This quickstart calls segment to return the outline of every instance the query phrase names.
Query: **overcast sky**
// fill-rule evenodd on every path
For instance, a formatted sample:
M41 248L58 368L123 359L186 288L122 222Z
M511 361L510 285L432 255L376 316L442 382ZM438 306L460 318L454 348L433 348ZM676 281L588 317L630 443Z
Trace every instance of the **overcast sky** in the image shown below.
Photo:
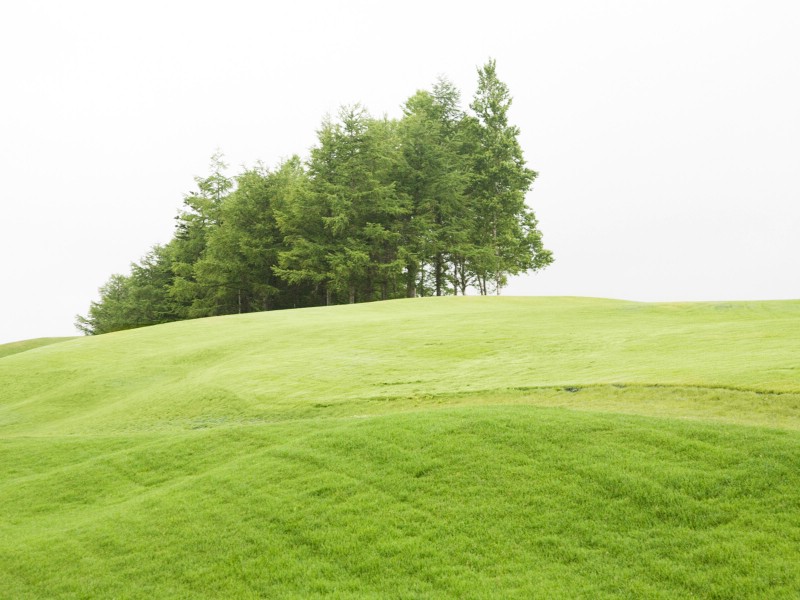
M583 295L651 301L800 298L800 1L686 1L416 2L162 2L4 2L0 14L0 343L33 337L77 334L72 324L112 273L123 273L154 244L168 242L183 195L194 188L194 175L205 175L211 154L220 147L234 172L261 159L270 166L293 154L307 156L323 116L344 104L361 102L375 115L400 116L400 105L418 89L427 89L440 74L457 84L467 105L476 86L476 68L492 56L514 99L510 119L521 128L521 142L529 165L541 174L528 198L556 260L545 272L514 280L505 293L532 295Z

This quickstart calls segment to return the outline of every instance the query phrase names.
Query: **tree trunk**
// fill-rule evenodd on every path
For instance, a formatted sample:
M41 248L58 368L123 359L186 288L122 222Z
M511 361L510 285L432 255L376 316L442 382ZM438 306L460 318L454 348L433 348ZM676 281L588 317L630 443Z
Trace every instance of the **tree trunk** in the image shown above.
M495 276L496 290L496 295L500 296L500 281L501 277L500 272L500 255L497 240L497 219L495 215L493 222L493 240L495 256L495 267L497 275Z
M407 276L406 274L406 295L408 298L412 298L416 297L417 293L416 286L416 265L408 264L406 267Z
M466 295L467 280L466 267L465 263L466 262L462 261L459 266L459 284L461 288L462 295Z
M435 268L435 296L441 296L442 286L442 260L441 253L437 253L436 257Z

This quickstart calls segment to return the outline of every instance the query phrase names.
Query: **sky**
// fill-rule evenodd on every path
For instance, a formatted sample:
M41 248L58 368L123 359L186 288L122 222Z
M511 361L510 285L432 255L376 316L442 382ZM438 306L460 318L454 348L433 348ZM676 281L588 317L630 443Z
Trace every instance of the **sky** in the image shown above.
M475 2L247 1L30 2L2 3L0 20L0 343L44 336L77 335L74 324L112 273L124 273L155 244L169 241L184 195L195 188L194 177L207 174L210 156L220 148L234 173L259 161L271 166L294 154L307 157L324 116L359 101L375 116L400 117L400 106L410 95L444 75L461 90L465 107L476 89L476 69L491 57L514 98L509 119L521 129L520 140L528 165L540 174L527 198L556 261L543 272L514 278L503 293L517 295L577 295L646 301L800 299L800 3L793 1L623 1Z

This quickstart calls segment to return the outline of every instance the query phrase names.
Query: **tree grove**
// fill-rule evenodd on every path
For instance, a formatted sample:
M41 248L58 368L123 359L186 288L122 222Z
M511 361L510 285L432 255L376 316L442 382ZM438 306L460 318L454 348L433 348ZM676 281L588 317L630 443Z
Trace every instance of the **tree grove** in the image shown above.
M129 275L114 275L100 290L100 299L90 305L87 316L77 316L76 327L89 335L189 318L275 309L433 295L466 294L471 288L481 294L499 293L510 275L542 269L553 261L552 253L544 248L536 217L524 199L538 173L527 167L518 141L519 129L509 123L508 112L512 100L507 86L498 77L493 59L478 69L478 87L467 112L460 107L460 93L447 79L439 79L429 91L418 91L405 102L401 119L374 118L360 105L342 107L336 119L326 118L318 131L317 142L306 161L294 156L272 169L259 165L229 178L221 154L213 156L209 176L196 179L198 189L185 196L172 241L154 248L139 262L133 264Z

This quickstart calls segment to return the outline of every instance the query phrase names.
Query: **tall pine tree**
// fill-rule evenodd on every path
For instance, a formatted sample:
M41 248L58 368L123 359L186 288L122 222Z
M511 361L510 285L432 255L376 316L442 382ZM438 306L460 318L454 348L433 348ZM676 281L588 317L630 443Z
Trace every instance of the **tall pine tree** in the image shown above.
M476 219L473 242L479 250L472 258L470 266L475 275L481 294L488 294L492 287L497 294L507 280L508 275L542 268L552 262L552 254L544 248L534 213L525 203L525 196L538 174L526 166L521 147L518 141L519 129L508 122L508 111L512 101L508 88L497 76L495 60L489 60L478 72L478 87L471 106L477 118L471 131L475 144L471 172L470 194Z

